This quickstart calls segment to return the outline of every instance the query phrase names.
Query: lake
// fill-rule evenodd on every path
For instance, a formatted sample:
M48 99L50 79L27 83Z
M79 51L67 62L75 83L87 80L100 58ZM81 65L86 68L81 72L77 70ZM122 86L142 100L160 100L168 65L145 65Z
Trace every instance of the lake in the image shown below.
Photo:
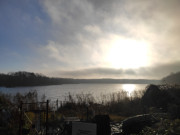
M39 100L43 93L46 97L46 99L50 99L52 101L57 99L63 101L65 100L65 98L69 93L73 95L80 94L92 94L95 98L99 98L101 95L105 95L122 91L122 90L126 91L128 96L132 96L133 92L136 91L141 91L145 89L145 87L149 84L64 84L62 85L55 85L43 86L25 87L18 87L10 88L0 87L0 92L12 94L13 95L17 93L18 92L23 94L28 92L36 90L38 94Z

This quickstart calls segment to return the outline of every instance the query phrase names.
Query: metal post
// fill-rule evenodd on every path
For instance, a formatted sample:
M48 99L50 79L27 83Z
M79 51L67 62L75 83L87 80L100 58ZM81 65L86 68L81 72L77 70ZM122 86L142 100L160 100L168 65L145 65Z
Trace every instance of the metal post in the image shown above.
M49 107L48 103L49 105L49 100L47 100L46 105L46 135L48 135L48 105Z
M58 98L56 102L57 108L57 112L58 110Z
M20 109L19 107L20 111L19 124L19 135L22 135L22 104L23 104L21 100L20 105Z
M40 132L42 129L42 117L41 110L39 114L40 126Z
M60 106L62 109L63 104L62 100L61 102L60 100L61 106Z
M86 118L88 122L89 113L88 104L87 107L87 118Z

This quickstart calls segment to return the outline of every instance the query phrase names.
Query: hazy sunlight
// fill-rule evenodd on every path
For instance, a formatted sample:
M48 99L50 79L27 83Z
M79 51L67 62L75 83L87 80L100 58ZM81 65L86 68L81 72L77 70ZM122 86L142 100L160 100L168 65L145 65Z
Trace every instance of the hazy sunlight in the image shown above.
M112 43L111 48L110 46L109 52L107 56L107 59L110 64L113 68L137 68L148 65L147 64L147 55L148 47L147 43L140 41L135 40L121 39L115 39Z

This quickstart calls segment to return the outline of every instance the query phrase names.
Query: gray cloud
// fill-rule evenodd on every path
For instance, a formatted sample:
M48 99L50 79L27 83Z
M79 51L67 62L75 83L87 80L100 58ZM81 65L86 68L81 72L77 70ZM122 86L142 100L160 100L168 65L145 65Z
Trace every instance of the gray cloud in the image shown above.
M76 78L107 78L105 77L110 78L115 76L119 76L125 73L122 72L125 72L121 69L117 69L107 68L90 68L88 69L83 69L72 71L60 71L54 72L54 74L65 77Z
M180 68L180 61L177 62L164 64L151 67L142 68L136 69L123 69L105 68L92 68L76 70L63 70L59 71L51 72L49 74L60 77L73 78L122 78L132 78L139 79L139 78L143 79L147 78L154 79L161 79L166 76L173 72L178 72Z
M142 70L140 69L139 73L144 76L148 76L146 77L150 76L158 78L162 78L168 75L173 72L178 72L180 68L180 61L176 61L176 62L169 63L156 65L148 68L146 68L148 69L144 68Z

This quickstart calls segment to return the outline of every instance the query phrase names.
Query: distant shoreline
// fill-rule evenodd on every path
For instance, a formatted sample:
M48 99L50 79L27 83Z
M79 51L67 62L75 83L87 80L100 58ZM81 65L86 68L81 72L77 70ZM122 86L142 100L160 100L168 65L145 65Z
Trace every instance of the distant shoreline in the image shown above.
M82 83L101 84L160 84L161 81L160 80L146 79L114 79L110 78L94 79L83 79L65 78L53 78L47 77L43 75L39 74L21 71L22 72L16 72L9 74L0 74L0 87L18 87L37 86L45 86L52 85L71 84L84 84Z
M148 84L146 85L151 84L160 84L160 80L151 80L141 79L143 80L135 79L127 79L130 80L131 81L125 81L126 79L111 79L109 82L105 81L103 80L105 79L94 79L88 80L90 79L86 80L88 79L72 79L74 80L73 83L68 83L70 82L66 83L52 84L36 85L19 85L9 86L5 86L1 85L0 87L12 88L19 87L29 87L44 86L60 85L67 84Z

